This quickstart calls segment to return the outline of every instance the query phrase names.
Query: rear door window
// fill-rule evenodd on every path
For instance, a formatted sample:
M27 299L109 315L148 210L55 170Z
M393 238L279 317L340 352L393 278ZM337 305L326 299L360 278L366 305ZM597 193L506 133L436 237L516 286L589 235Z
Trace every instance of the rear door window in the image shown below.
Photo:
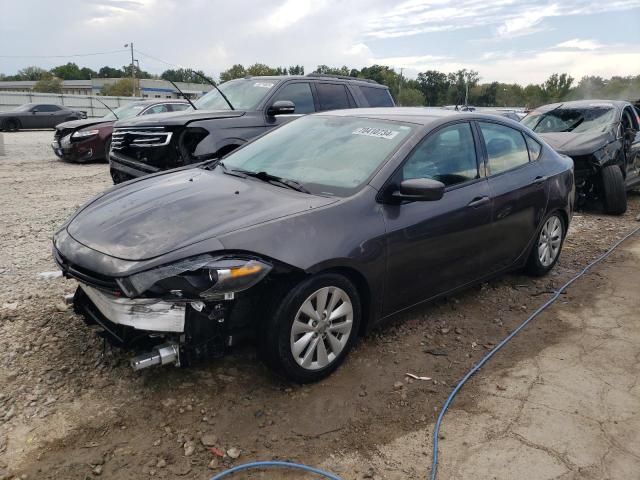
M317 83L316 85L320 106L320 111L343 109L347 109L350 108L348 93L344 85L339 84L321 83Z
M171 105L170 103L170 107L172 111L183 111L191 107L190 106L189 104L172 103Z
M294 103L295 107L294 114L306 114L315 112L315 107L312 93L310 85L308 82L297 82L288 84L278 91L272 100L272 102L279 101L290 101Z
M512 128L503 125L491 123L478 122L486 146L489 168L492 174L500 173L529 163L529 152L523 136L521 132Z
M394 106L393 101L389 92L387 89L383 88L368 87L360 86L360 90L364 96L368 103L369 107L390 107Z
M527 145L529 152L530 161L535 161L539 159L542 150L542 146L535 140L527 135L525 135Z
M448 186L459 184L478 178L478 169L475 145L470 123L464 122L445 127L430 135L412 152L402 168L403 180L418 178L425 178L437 180Z

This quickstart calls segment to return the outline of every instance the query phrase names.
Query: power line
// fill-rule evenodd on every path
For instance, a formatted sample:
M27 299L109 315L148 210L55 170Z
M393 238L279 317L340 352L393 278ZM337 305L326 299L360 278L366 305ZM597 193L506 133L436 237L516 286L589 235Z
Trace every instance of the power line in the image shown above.
M137 49L134 49L137 53L149 58L157 61L172 67L184 68L179 65L169 62L166 61L154 56L141 51Z
M102 55L106 55L110 54L126 52L126 49L117 50L102 52L98 52L82 54L58 55L0 55L0 58L15 58L19 59L26 58L63 58L80 57L84 57Z

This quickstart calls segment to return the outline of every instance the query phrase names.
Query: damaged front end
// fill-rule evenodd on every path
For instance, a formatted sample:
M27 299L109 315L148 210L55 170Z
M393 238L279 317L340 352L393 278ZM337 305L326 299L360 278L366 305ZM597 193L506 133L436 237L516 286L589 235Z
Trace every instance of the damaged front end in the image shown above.
M249 255L203 255L122 277L114 278L96 274L71 263L54 247L54 257L66 277L78 279L79 285L73 298L74 311L83 316L87 324L97 327L98 333L113 344L140 354L131 360L132 367L137 370L156 365L188 366L200 359L220 357L241 338L253 333L250 305L263 296L270 282L264 278L273 270L273 264Z
M576 189L578 204L583 205L587 200L599 198L601 195L601 172L604 167L611 165L620 165L623 161L623 148L622 143L618 141L614 141L591 153L585 154L581 152L578 154L571 152L566 153L567 156L571 157L574 163L574 169Z

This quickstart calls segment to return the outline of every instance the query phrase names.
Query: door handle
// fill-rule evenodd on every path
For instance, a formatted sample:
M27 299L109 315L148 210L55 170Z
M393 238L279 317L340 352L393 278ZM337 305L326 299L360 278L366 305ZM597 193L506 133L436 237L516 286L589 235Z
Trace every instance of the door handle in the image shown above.
M482 197L477 197L472 200L468 205L469 207L476 208L482 205L489 203L490 199L487 195Z
M534 184L541 184L545 182L548 178L547 176L536 176L534 180L533 181Z

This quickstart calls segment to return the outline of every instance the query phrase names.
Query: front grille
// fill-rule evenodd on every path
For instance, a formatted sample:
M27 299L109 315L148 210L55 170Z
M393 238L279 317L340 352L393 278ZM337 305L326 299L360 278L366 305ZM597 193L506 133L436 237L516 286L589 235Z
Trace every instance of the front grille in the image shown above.
M60 129L56 129L55 133L54 134L54 139L58 141L64 137L71 134L76 129L72 128L62 128Z
M73 264L67 259L54 247L53 255L56 262L65 275L66 276L74 278L79 281L93 287L115 294L120 295L122 293L117 283L114 278L99 274L79 266Z
M113 130L111 148L116 151L124 149L128 147L133 148L138 148L161 147L169 144L172 136L172 132L167 131L162 127L142 127L138 128L130 127L120 127Z

